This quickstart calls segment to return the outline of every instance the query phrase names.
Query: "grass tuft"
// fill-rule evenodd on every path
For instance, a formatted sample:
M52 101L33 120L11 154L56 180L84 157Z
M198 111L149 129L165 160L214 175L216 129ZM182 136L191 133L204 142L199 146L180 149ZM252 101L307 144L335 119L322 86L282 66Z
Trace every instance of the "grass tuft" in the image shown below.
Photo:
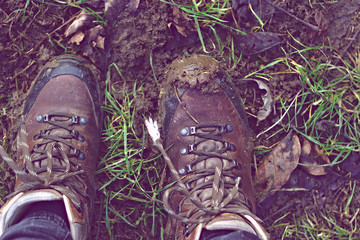
M116 89L115 84L111 82L110 69L107 76L105 95L105 104L104 109L106 113L105 122L104 138L103 140L108 150L100 163L100 167L97 173L101 175L101 179L102 185L100 189L106 196L106 217L105 221L110 238L113 238L113 230L116 223L125 223L136 231L138 226L151 224L152 236L156 236L157 232L155 230L159 223L159 216L163 214L161 201L159 199L161 189L159 187L160 175L159 170L162 166L158 156L154 157L147 156L149 151L145 146L145 131L143 128L140 137L135 130L135 117L138 117L135 105L136 99L143 96L142 87L134 83L131 89L127 91L120 89ZM110 68L114 68L119 76L122 76L120 70L113 63ZM116 96L122 96L120 100Z

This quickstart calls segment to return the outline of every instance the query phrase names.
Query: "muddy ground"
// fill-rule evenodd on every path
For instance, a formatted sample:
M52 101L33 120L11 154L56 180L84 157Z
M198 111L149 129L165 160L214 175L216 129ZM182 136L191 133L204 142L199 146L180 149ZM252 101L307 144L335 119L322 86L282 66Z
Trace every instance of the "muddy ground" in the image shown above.
M244 55L238 66L234 69L229 61L230 44L221 52L213 47L216 40L209 29L204 27L203 32L206 46L209 53L204 53L195 29L188 27L188 37L181 36L172 25L177 20L172 6L156 0L142 0L135 11L124 6L113 25L106 24L101 34L105 39L104 49L98 49L95 54L87 58L95 63L104 73L104 81L108 65L114 62L122 69L126 83L114 73L112 83L118 82L119 88L127 89L132 87L132 83L136 81L144 86L144 97L137 104L139 117L144 113L156 116L159 93L150 63L151 57L157 81L161 84L164 80L169 65L173 60L186 54L204 54L215 57L239 86L242 97L246 99L246 106L253 133L257 134L272 125L280 117L273 114L257 126L255 116L261 105L261 99L253 100L254 94L259 97L261 93L252 83L244 84L236 81L251 72L279 57L284 57L285 53L293 51L292 46L300 47L295 38L307 46L332 46L313 53L315 58L322 58L335 63L339 56L345 57L355 54L358 50L358 41L360 1L339 1L335 3L328 3L314 0L311 8L308 0L277 1L273 2L288 12L295 15L298 19L291 17L278 9L268 5L264 6L263 18L265 31L275 33L280 39L279 43L263 52L245 52L248 47L243 48L241 40L235 41L235 51L238 55L243 50ZM0 136L3 144L11 154L15 152L14 143L17 122L25 96L40 67L52 57L66 52L84 55L84 41L78 45L68 43L69 39L64 37L64 32L70 19L79 13L79 9L67 6L61 6L55 2L32 0L23 12L18 9L24 9L25 1L17 0L0 0ZM258 205L258 215L265 220L265 226L271 226L273 221L290 209L293 214L303 214L302 209L308 208L310 212L318 213L320 207L338 210L335 203L339 197L336 188L347 182L330 175L315 178L300 170L295 170L287 186L307 188L311 191L291 193L285 192L277 194ZM301 88L298 78L295 74L281 74L274 77L269 86L275 99L275 105L279 106L277 95L286 99L292 99ZM225 16L231 26L249 33L259 24L249 12L234 11L234 15ZM92 239L106 239L107 237L101 203L103 199L99 196L97 209L100 213L94 221L94 230ZM115 235L115 239L138 239L139 235L133 235L125 223L118 226ZM276 128L256 141L255 145L271 146L283 138L283 133L269 141L265 139L280 128ZM217 27L221 39L226 42L236 33L225 28ZM13 188L6 173L0 177L4 181L3 196ZM285 227L269 229L273 239L279 239ZM145 227L137 232L148 240L153 238ZM313 205L314 198L322 201L318 207ZM317 29L300 22L298 18L313 25ZM277 68L270 69L279 72L286 69L284 65L284 69ZM329 189L329 183L335 185ZM288 221L292 222L291 214ZM322 2L323 6L316 2Z

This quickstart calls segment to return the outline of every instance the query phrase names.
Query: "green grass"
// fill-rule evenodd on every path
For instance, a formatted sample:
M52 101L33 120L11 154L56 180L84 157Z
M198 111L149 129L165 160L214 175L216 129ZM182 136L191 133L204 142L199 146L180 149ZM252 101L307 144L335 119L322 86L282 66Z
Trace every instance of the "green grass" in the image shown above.
M269 83L278 72L286 72L286 81L298 81L300 86L291 96L275 96L277 109L277 115L281 120L279 125L266 136L267 141L277 137L281 134L285 135L290 129L294 129L298 135L308 139L319 146L332 161L328 164L322 164L326 166L335 166L345 160L351 153L360 151L359 123L360 103L360 82L359 55L354 56L347 60L343 60L341 65L335 65L320 57L319 51L327 48L322 46L316 47L309 47L300 44L300 49L293 48L293 52L284 52L286 57L276 59L247 75L250 77L264 80ZM343 196L334 208L329 205L330 209L319 210L315 213L311 212L312 208L308 211L303 210L296 212L289 211L281 217L269 228L270 232L282 231L283 239L358 239L358 207L358 202L353 199L360 193L356 190L356 181L346 187L342 186L338 190L343 192ZM259 156L263 155L267 148L259 147L255 153ZM300 94L296 94L300 89Z
M296 214L294 213L288 212L274 221L271 227L273 230L284 229L282 233L282 239L314 239L318 240L339 239L360 239L359 230L358 217L359 209L352 208L348 209L348 213L346 214L340 211L332 211L329 209L313 211L313 209L305 207L304 209L300 209ZM339 195L342 197L338 199L351 199L354 195L355 186L357 185L355 180L352 184L351 182L344 187ZM340 205L340 209L344 209L349 205L347 201L337 201L336 205Z
M315 54L318 48L305 48L286 54L290 57L284 58L280 58L269 63L260 69L249 74L245 77L253 77L268 81L271 81L272 75L276 74L274 67L278 67L287 68L287 73L291 75L292 81L299 81L301 86L297 91L302 90L294 104L290 104L294 99L283 98L282 96L273 96L279 99L279 115L287 114L281 123L284 132L292 128L300 135L319 145L333 161L330 165L332 166L344 160L351 153L360 151L359 127L358 129L360 104L359 98L360 92L360 80L359 67L356 62L348 62L344 61L344 66L336 66L319 58L317 59L309 57Z
M244 32L238 29L233 27L228 20L225 20L225 16L231 14L231 1L229 0L200 1L192 0L189 5L182 5L175 2L177 1L173 1L160 0L163 2L170 5L177 7L184 12L191 18L193 19L195 24L198 35L204 52L209 53L216 49L216 45L217 44L213 43L213 48L209 50L206 45L205 41L209 37L203 33L203 28L210 28L219 46L220 52L222 48L221 45L219 35L215 27L219 26L230 29L241 34L245 34Z
M299 126L298 132L319 145L326 151L328 155L338 155L334 158L333 165L344 159L352 152L359 152L360 145L358 132L359 112L360 105L359 101L356 97L360 92L359 84L360 74L356 71L358 67L352 64L346 63L346 67L335 66L329 63L322 63L315 60L315 67L296 66L294 70L298 72L300 80L304 88L299 104L297 106L297 112L302 114L303 126ZM327 129L323 130L318 124L324 120L333 122Z
M103 140L107 147L108 151L101 161L99 170L97 172L101 177L102 185L100 189L106 196L105 204L106 216L105 220L110 238L112 239L114 234L113 232L115 223L126 224L137 232L137 226L143 224L151 227L151 236L158 234L160 215L163 215L162 204L159 199L160 195L160 191L159 182L161 178L161 173L158 169L163 169L162 161L158 157L144 157L145 151L151 151L145 147L145 131L143 128L141 133L136 133L134 123L136 117L141 123L142 116L137 114L135 103L136 99L143 97L142 87L134 83L132 89L127 92L117 89L113 84L109 69L106 83L104 111L106 111L104 136ZM110 68L114 67L116 74L121 75L120 71L115 64L111 64ZM116 97L120 94L123 98L119 99Z

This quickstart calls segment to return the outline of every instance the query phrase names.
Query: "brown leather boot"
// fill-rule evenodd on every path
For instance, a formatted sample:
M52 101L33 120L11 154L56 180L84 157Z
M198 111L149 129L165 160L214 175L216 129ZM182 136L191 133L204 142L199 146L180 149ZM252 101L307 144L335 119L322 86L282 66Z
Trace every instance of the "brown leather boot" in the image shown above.
M164 133L167 152L175 168L170 170L174 175L178 173L181 177L181 182L164 193L163 199L165 208L173 220L176 220L176 227L171 228L176 239L199 239L204 230L241 230L253 233L261 239L268 239L268 235L260 224L261 220L254 215L255 207L251 175L251 160L252 146L247 119L242 102L235 89L225 74L221 72L218 65L208 57L195 56L173 62L170 69L167 82L162 92L162 128Z
M0 209L0 235L10 226L19 220L20 216L34 203L45 201L52 201L63 200L73 239L86 239L90 228L90 216L92 211L95 188L94 180L102 122L100 91L98 80L100 74L94 67L81 58L65 55L56 58L43 67L36 79L25 104L21 125L17 134L18 149L17 162L13 162L0 147L0 154L14 171L16 175L15 191L7 197L9 201Z

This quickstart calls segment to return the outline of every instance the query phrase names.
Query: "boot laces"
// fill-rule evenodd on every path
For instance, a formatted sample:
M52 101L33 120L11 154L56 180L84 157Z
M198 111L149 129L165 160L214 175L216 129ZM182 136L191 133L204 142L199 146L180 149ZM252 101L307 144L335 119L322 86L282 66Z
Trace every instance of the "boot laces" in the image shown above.
M78 150L72 143L72 139L83 142L86 139L73 129L74 125L81 124L86 124L86 119L68 114L58 113L38 115L35 120L40 123L47 123L48 127L42 130L34 136L34 140L42 139L42 141L36 145L30 152L27 140L28 135L23 119L17 137L17 148L23 155L26 167L22 168L9 156L0 145L0 155L21 181L13 193L7 196L8 199L21 192L25 192L30 190L47 189L54 189L70 198L76 207L80 210L81 206L79 195L88 198L86 183L84 181L84 172L77 163L77 159L82 159L86 156Z
M236 151L236 147L232 144L222 140L222 135L232 131L233 127L229 125L201 124L195 127L189 127L182 129L181 134L184 136L194 136L196 140L190 145L181 150L181 155L190 154L195 154L194 160L183 168L178 171L169 165L171 173L182 175L175 177L178 185L165 191L163 199L165 210L176 219L181 221L185 226L184 235L187 236L200 224L205 224L223 213L230 213L242 215L249 215L256 219L259 219L249 211L248 199L239 186L241 179L234 174L243 167L240 164L225 153L229 151ZM194 166L211 158L218 158L223 164L217 164L214 168L195 169ZM199 144L203 143L208 140L220 143L222 147L210 152L198 149ZM178 210L173 210L168 200L177 192L186 196L181 200ZM199 197L201 192L208 189L212 192L210 200L202 201ZM191 208L187 211L181 213L181 208L187 199L191 201ZM224 164L225 160L229 164ZM196 183L200 180L202 183ZM205 180L206 178L211 180Z

